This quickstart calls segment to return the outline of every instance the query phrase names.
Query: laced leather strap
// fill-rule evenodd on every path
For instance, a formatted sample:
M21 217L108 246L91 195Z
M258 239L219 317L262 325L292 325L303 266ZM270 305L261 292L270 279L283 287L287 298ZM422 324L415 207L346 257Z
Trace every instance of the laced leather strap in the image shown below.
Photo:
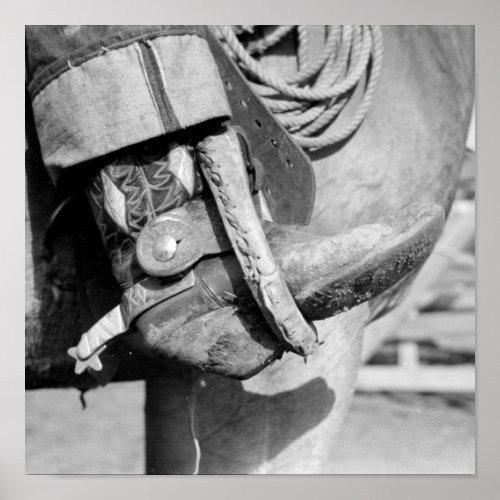
M273 331L285 348L305 357L314 353L318 345L317 336L314 327L305 320L296 305L271 252L259 220L251 197L248 180L238 139L234 130L222 127L221 131L205 138L196 146L201 169L213 194L227 233L243 271L245 279L253 295L263 314Z

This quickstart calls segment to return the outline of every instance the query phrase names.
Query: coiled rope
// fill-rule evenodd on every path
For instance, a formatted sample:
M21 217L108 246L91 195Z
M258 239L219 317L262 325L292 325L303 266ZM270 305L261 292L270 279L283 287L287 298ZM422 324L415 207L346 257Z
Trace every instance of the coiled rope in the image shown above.
M315 61L310 61L309 52L310 41L307 26L300 25L279 26L273 31L256 40L250 41L244 46L238 38L237 33L253 32L254 26L218 26L215 30L229 55L236 61L266 105L302 148L315 150L336 144L349 137L361 124L367 115L379 80L382 63L382 35L380 27L371 25L359 25L325 26L325 45ZM278 76L265 69L255 56L260 57L292 31L296 32L298 42L297 53L298 71L293 75L284 77ZM339 116L358 86L362 87L360 100L351 117L337 130L331 126Z

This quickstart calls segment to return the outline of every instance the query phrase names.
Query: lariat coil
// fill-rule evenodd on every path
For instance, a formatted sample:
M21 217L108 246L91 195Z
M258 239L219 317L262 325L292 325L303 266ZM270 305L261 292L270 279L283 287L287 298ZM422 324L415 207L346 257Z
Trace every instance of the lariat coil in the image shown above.
M278 120L288 131L301 147L311 150L318 150L338 143L349 137L361 125L369 110L380 75L382 63L382 34L380 26L358 25L325 26L325 42L321 52L315 60L310 60L309 51L310 40L307 26L303 25L278 26L275 30L244 46L237 35L243 31L251 31L254 27L218 26L215 29L227 52L238 64L250 81L252 86ZM297 56L298 70L294 75L283 77L275 75L263 67L257 58L265 53L293 31L297 37ZM351 99L354 92L360 85L362 96L348 120L339 127L332 126Z

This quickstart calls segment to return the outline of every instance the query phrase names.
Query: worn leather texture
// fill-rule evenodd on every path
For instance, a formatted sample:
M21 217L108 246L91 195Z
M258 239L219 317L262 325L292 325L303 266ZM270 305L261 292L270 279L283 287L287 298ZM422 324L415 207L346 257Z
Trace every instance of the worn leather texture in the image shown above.
M236 64L232 61L214 35L209 31L207 38L219 70L233 115L229 122L233 126L239 127L244 131L248 144L251 161L258 162L257 168L262 168L263 174L261 188L273 220L282 224L296 224L307 225L310 221L314 205L316 189L316 181L310 158L293 140L288 133L272 115L252 89Z

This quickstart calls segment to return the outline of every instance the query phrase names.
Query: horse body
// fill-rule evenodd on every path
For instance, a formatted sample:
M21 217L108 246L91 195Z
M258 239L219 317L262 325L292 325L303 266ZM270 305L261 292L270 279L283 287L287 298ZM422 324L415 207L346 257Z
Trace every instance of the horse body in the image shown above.
M449 27L405 26L384 28L384 62L379 86L370 112L361 128L342 149L334 153L327 151L313 157L318 184L316 203L311 227L316 231L336 232L367 222L372 222L384 214L415 201L427 201L440 204L448 211L455 192L455 183L461 163L471 110L473 96L470 91L473 84L473 33L467 28Z
M191 473L199 459L199 473L327 473L328 454L350 402L360 361L364 329L372 317L371 305L368 301L349 311L316 324L322 345L319 352L305 364L302 358L288 354L248 381L236 381L209 374L181 373L147 381L147 470L151 473ZM380 81L370 112L360 129L344 144L311 155L317 181L316 203L308 231L317 234L335 234L361 224L374 222L383 215L419 200L440 204L447 213L453 199L462 159L474 96L474 31L468 27L393 26L384 28L384 62ZM279 60L285 70L290 61L282 54L270 54L267 63L272 67ZM199 444L201 453L197 452L195 438Z

